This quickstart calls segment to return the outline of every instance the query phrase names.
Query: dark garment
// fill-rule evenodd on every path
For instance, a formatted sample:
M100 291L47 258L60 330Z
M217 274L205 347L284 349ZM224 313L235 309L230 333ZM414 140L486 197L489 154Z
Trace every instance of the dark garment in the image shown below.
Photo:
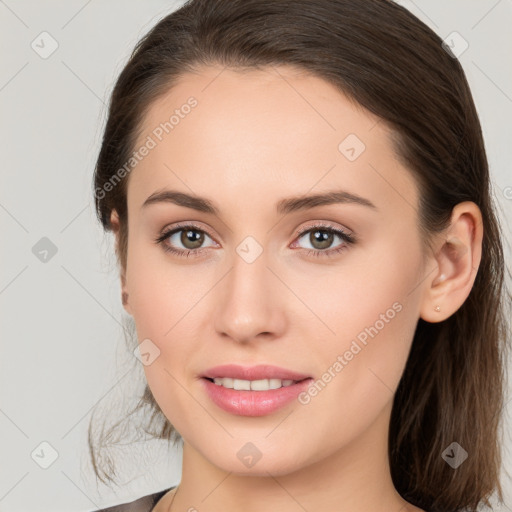
M170 490L175 488L176 486L164 490L153 494L144 496L134 501L117 505L107 508L96 511L98 512L151 512L156 505L159 500Z

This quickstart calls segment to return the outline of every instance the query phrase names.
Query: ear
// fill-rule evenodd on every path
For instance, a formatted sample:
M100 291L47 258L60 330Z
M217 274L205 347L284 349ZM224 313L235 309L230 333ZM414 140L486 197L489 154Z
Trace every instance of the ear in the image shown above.
M436 271L430 273L426 282L421 304L420 316L423 320L433 323L442 321L449 317L459 309L468 296L473 286L481 259L483 232L482 216L479 207L473 202L467 201L458 204L453 208L450 225L442 235L434 256L431 257L427 268L435 267Z
M119 252L120 242L120 222L119 217L117 212L114 208L111 212L110 223L115 236L115 249L119 262L119 258L120 250ZM126 274L125 276L126 269L122 268L120 270L121 287L122 295L122 303L125 310L128 314L132 315L132 311L129 302L129 297L126 280Z

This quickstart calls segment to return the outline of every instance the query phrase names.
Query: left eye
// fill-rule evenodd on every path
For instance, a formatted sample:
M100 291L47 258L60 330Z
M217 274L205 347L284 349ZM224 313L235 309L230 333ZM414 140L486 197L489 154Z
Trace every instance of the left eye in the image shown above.
M338 252L344 249L348 244L354 243L354 237L339 229L328 226L320 226L313 226L313 227L301 232L297 240L299 240L309 234L306 240L308 241L313 250L307 247L309 253L325 253ZM328 249L332 245L335 237L338 237L343 243L340 248L334 249Z

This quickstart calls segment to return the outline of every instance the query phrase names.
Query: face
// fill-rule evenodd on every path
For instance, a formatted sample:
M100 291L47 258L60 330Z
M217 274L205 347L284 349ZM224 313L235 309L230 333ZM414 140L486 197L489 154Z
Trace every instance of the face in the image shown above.
M161 409L189 445L214 465L226 471L256 474L284 474L347 450L372 432L375 440L385 441L393 396L405 366L421 307L423 256L417 214L418 192L410 172L400 164L394 154L388 129L373 115L354 104L327 82L288 67L243 72L209 66L186 76L148 110L136 149L146 144L147 151L130 173L127 192L129 227L127 262L123 290L129 295L125 309L134 317L138 338L147 353L144 369L150 388ZM246 367L271 364L309 377L308 381L272 391L222 391L220 399L214 385L201 376L214 366L234 363ZM158 200L153 194L168 190L206 199L212 211L195 209L192 200ZM264 456L252 466L241 464L238 452L250 442ZM303 201L305 197L332 193L331 201ZM251 394L252 405L236 401ZM276 403L285 396L294 396L277 407Z

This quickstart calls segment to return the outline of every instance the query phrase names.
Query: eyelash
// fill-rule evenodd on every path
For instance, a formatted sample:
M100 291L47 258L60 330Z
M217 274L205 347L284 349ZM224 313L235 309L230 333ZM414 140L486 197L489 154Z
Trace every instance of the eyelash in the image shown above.
M346 249L357 241L355 237L338 228L328 224L314 224L296 234L296 238L300 239L303 235L315 230L319 230L339 236L345 242L339 248L326 250L304 249L307 256L322 257L332 257L337 255ZM185 224L179 224L161 233L154 241L158 244L162 245L165 252L174 254L179 257L199 257L207 248L191 250L178 250L167 244L165 242L170 236L178 232L189 230L201 232L213 239L213 237L206 231L193 224L187 223Z

